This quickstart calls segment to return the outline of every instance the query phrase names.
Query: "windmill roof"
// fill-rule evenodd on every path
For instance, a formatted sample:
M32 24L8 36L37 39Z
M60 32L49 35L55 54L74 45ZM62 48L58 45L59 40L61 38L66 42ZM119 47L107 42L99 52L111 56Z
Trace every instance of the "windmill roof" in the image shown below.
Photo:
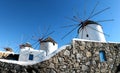
M13 52L11 51L13 51L12 48L8 47L3 48L7 51Z
M19 46L21 49L25 47L32 47L32 45L31 44L27 42L27 43L19 45Z
M97 22L90 20L88 20L84 23L89 24L99 24Z
M40 42L48 42L57 43L50 37L49 37L44 40Z
M79 33L79 29L82 29L86 26L90 24L92 24L101 25L96 22L91 20L87 20L81 23L82 24L78 30L78 34Z

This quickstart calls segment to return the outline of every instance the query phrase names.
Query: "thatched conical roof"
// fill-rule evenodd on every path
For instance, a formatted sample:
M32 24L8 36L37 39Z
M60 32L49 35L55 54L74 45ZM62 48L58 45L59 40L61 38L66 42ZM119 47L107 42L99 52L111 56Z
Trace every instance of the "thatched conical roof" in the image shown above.
M80 29L84 29L85 26L92 24L101 25L96 22L91 20L87 20L83 22L81 22L81 26L79 27L78 32L78 34Z
M48 42L57 43L50 37L47 38L41 41L41 43L44 42Z
M19 46L21 49L27 47L31 47L33 46L29 43L27 43L23 44L19 45Z
M7 51L13 52L12 48L8 47L3 48Z

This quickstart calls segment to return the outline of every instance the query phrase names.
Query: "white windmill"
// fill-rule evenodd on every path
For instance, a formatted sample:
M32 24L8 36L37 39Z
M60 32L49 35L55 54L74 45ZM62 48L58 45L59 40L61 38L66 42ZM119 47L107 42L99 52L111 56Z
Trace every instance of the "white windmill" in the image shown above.
M102 27L99 23L99 22L112 21L114 20L112 19L106 20L96 21L90 20L90 19L99 14L109 9L111 7L108 7L95 13L94 12L98 4L99 3L97 3L91 12L89 17L87 19L83 20L80 19L79 16L73 16L73 18L68 18L71 20L75 22L78 22L78 24L71 25L65 26L62 27L69 27L73 26L71 27L75 26L74 27L72 30L62 37L62 39L63 39L72 32L76 29L78 29L78 36L79 34L78 38L81 39L93 40L97 41L106 42L105 35L108 35L104 33Z
M106 42L106 41L105 37L103 33L102 26L99 24L95 22L90 20L86 20L81 26L78 30L79 38L82 39L92 40L99 41Z
M34 43L38 43L40 46L40 48L38 49L43 50L46 52L46 56L52 53L56 50L58 49L58 44L50 37L48 36L50 35L55 32L53 31L49 33L48 34L50 27L51 26L49 26L45 34L44 34L40 37L33 37L37 39L37 42Z
M48 55L52 53L56 50L58 49L58 45L51 37L47 37L47 38L43 40L39 40L40 45L40 49L43 50L45 50L46 51L46 55Z
M4 49L4 51L0 51L0 58L7 58L10 54L14 54L13 48L12 48L8 46L3 46L5 47L0 47ZM9 42L9 44L10 44L10 43Z

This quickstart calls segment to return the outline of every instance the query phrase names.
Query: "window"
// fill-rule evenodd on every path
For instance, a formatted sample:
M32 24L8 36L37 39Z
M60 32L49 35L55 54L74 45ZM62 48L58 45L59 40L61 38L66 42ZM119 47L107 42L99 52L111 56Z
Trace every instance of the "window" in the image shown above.
M99 50L100 62L102 62L106 61L105 51L101 50L100 52Z
M86 36L87 37L89 37L88 33Z
M33 60L33 54L29 54L29 60Z

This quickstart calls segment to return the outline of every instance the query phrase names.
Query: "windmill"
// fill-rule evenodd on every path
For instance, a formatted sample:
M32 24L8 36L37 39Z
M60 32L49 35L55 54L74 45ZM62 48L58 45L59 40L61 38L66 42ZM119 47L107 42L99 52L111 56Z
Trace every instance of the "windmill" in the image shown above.
M5 52L13 52L13 48L10 47L10 42L6 42L9 43L5 46L0 47L3 48Z
M13 52L12 48L8 47L4 47L5 52L6 51Z
M37 40L37 41L32 45L37 44L36 47L39 45L40 46L40 50L42 50L46 51L46 55L48 55L55 51L58 47L58 44L50 37L48 36L54 33L54 31L53 31L49 33L50 27L50 25L47 30L44 34L41 35L43 36L36 37L38 36L33 36L33 38Z
M79 31L77 32L79 36L77 36L81 39L93 40L98 41L106 42L105 37L104 35L108 35L104 33L102 29L102 27L99 23L99 22L112 21L114 20L112 19L107 20L95 21L94 21L90 19L96 16L101 13L102 13L107 10L111 8L109 7L108 7L104 9L97 12L95 12L96 7L97 7L99 2L97 2L93 9L88 17L89 18L87 18L84 20L80 19L79 16L73 16L73 18L67 18L73 21L79 23L77 24L76 24L65 26L62 27L72 27L74 26L75 27L61 38L63 39L67 36L72 32L77 29Z
M54 32L55 31L53 31L49 33L48 32L50 28L50 26L45 33L46 34L44 34L41 36L32 36L33 39L37 41L36 42L32 44L32 45L28 43L23 43L25 44L20 45L21 51L20 49L19 61L38 61L42 60L45 56L50 54L51 53L55 50L56 50L56 45L55 41L53 45L53 39L51 42L51 38L47 37ZM35 49L40 45L40 49L38 50Z
M7 58L9 55L14 54L13 49L7 45L8 46L0 47L4 49L4 51L0 51L0 58ZM10 43L9 42L9 44L10 44Z
M54 33L55 31L51 31L50 33L49 30L50 30L50 26L47 29L45 29L46 30L44 33L43 32L42 33L38 32L38 35L36 33L35 36L32 36L32 38L34 41L37 41L32 44L32 46L35 46L34 48L37 48L41 43L44 42L47 38L50 38L48 36ZM39 35L39 36L38 35ZM40 48L39 49L40 49Z

